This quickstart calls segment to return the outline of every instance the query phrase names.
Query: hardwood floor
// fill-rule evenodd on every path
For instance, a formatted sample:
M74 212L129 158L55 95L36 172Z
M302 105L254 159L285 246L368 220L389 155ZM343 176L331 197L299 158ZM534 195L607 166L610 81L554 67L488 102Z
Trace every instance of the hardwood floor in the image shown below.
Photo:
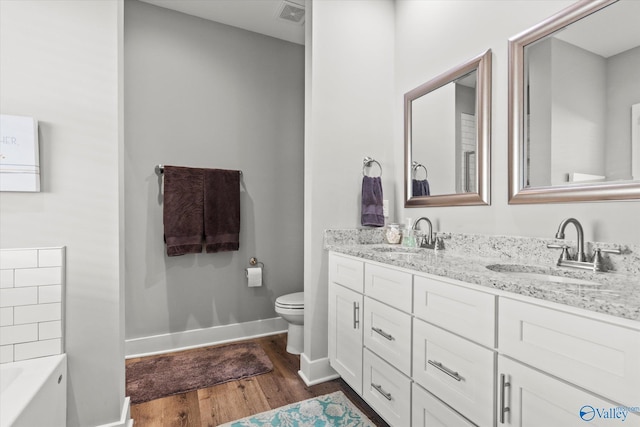
M273 363L274 369L269 373L241 380L218 385L208 388L159 399L131 406L131 413L135 427L204 427L215 426L282 406L340 390L364 413L372 420L377 427L389 427L342 379L330 381L310 387L306 386L297 373L299 369L299 357L286 352L286 333L251 340L261 345ZM129 359L128 364L141 359Z

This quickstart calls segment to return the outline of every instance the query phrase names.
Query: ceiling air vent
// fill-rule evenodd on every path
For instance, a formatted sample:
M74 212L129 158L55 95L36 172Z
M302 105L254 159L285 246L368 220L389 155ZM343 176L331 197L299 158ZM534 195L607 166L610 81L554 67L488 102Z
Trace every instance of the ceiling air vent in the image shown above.
M277 13L277 17L284 20L295 23L300 24L304 22L305 11L304 7L295 3L287 1L283 1L278 9Z

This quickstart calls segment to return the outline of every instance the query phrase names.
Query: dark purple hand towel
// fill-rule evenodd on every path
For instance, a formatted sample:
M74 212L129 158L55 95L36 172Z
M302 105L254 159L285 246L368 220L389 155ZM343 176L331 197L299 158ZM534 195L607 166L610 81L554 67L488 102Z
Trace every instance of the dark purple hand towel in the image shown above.
M364 226L369 226L380 227L384 226L383 203L383 197L381 179L380 177L374 177L364 176L362 183L362 195L361 218L361 224Z
M204 169L204 226L206 249L207 253L226 251L237 251L239 247L240 215L240 172L236 170Z
M428 180L424 179L425 180L419 180L413 179L412 182L412 196L416 197L419 196L429 196L430 194L430 189Z
M202 169L171 166L164 166L164 195L163 212L164 232L166 244L167 256L173 256L202 252L203 230L203 192L204 174Z

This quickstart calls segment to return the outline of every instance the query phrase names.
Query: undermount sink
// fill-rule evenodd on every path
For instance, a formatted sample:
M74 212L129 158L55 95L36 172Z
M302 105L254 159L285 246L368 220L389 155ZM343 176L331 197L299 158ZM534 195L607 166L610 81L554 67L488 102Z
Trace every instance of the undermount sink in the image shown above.
M594 287L602 286L601 284L593 281L561 275L554 274L555 272L549 269L548 271L543 268L523 265L499 264L485 266L488 269L497 272L516 277L556 283L570 285L576 285Z
M411 257L420 255L424 253L424 250L420 248L416 248L401 246L383 246L379 247L372 248L372 250L385 254L390 257Z

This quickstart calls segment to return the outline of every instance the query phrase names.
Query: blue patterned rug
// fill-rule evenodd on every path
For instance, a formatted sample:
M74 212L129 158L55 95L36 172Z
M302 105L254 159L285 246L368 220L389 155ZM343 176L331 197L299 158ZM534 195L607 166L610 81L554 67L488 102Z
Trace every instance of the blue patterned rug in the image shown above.
M339 427L376 427L357 407L356 408L340 390L333 393L299 402L285 406L225 424L219 427L262 427L267 426L290 427L324 427L328 426Z

